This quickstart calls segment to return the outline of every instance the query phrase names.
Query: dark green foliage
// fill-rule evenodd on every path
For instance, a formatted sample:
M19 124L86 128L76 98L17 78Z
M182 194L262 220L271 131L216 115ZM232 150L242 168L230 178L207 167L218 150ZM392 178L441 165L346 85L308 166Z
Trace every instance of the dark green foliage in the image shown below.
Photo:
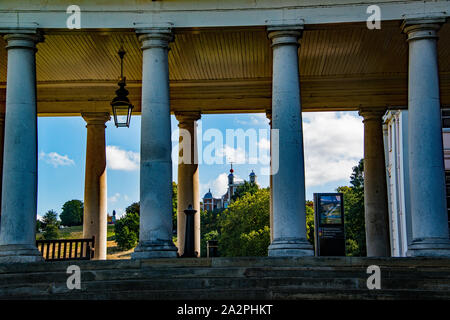
M37 233L40 232L43 226L42 227L42 223L38 218L36 221L36 231Z
M217 220L219 214L222 210L215 209L214 211L208 211L200 210L201 220L201 256L206 258L207 254L207 240L218 240L218 224Z
M59 237L59 223L57 219L57 214L54 210L50 210L48 211L47 211L42 220L41 224L43 231L42 237L46 240L58 239Z
M312 244L314 248L314 205L312 201L306 201L306 212L305 210L306 216L306 217L307 238L310 244Z
M231 199L234 201L248 193L250 194L254 194L259 190L259 186L257 184L248 182L249 181L244 181L244 183L243 184L238 186L235 191Z
M219 250L220 256L266 256L270 240L270 231L269 227L270 221L270 191L267 189L261 189L252 194L246 193L230 204L228 208L220 214L219 219L220 234L219 235Z
M361 160L357 166L353 167L353 171L350 182L352 186L344 186L337 188L337 192L342 192L344 195L345 228L346 240L346 251L348 256L366 256L365 218L364 213L364 174L363 176L364 169L363 160Z
M116 221L114 226L115 232L115 240L120 250L127 250L131 249L137 245L139 238L139 215L140 207L139 203L134 203L126 208L126 212L124 216Z
M70 200L63 204L62 211L60 215L61 224L68 227L82 225L83 221L83 212L84 208L83 206L83 202L79 200Z
M172 199L172 221L173 225L172 228L175 232L177 229L177 188L177 184L174 182L172 182L172 192L173 190Z
M115 240L118 245L119 249L123 250L127 250L131 249L136 246L139 240L139 225L140 221L139 217L140 213L140 203L136 202L127 207L125 215L121 218L117 220L114 226L115 232ZM172 202L173 206L172 210L173 222L173 227L176 231L177 218L176 214L177 210L177 186L175 182L172 183L173 191Z

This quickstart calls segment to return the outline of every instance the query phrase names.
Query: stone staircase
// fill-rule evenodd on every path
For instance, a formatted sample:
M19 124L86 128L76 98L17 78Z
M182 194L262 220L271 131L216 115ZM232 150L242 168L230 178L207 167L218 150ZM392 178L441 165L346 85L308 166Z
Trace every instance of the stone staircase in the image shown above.
M338 257L277 258L261 257L239 258L162 259L144 260L74 261L25 264L0 264L0 299L129 299L230 300L278 299L450 299L450 259L426 258L372 258ZM371 290L367 289L367 268L371 265L378 265L381 270L381 290ZM69 276L66 272L69 265L78 265L81 270L81 289L68 290L66 283Z

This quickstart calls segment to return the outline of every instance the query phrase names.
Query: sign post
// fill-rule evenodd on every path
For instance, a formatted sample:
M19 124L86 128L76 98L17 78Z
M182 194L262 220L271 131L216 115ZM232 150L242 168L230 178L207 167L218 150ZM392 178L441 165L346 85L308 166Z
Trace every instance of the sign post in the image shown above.
M314 196L315 226L315 256L345 256L345 243L344 220L344 212L343 193L315 193Z

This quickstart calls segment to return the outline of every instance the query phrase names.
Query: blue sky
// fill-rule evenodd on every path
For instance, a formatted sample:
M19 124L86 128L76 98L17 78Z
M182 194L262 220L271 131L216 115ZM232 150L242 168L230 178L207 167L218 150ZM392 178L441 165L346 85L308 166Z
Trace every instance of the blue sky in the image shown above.
M85 121L80 117L39 117L38 122L38 215L43 216L46 211L52 209L60 213L62 205L68 200L77 199L84 200L84 186L86 137ZM363 155L363 132L362 119L354 112L324 112L322 113L303 113L303 118L305 149L306 198L311 201L314 192L333 192L339 185L347 185L352 168ZM111 120L107 125L106 134L107 154L108 212L115 210L120 215L128 205L139 200L139 160L140 138L140 116L132 116L130 128L116 128ZM226 177L230 166L227 160L239 161L248 157L249 147L248 142L243 149L229 143L224 149L223 164L200 164L200 197L210 188L216 198L221 196L226 187ZM203 115L199 123L199 133L205 134L210 129L219 130L225 139L227 129L269 129L268 121L264 114L229 114L225 115ZM266 187L269 183L269 176L259 174L263 164L250 164L233 164L237 178L248 179L248 175L253 169L257 173L259 186ZM258 135L258 145L268 147L263 135ZM172 116L172 131L177 129L178 121ZM205 152L205 148L212 142L202 141L202 156ZM174 162L173 177L177 182L177 166ZM178 144L175 131L173 146Z

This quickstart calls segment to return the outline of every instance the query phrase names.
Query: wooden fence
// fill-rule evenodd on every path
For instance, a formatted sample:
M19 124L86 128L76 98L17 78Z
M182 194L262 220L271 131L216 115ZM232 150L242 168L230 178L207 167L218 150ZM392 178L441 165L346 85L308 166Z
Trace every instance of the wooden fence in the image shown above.
M53 261L76 260L89 260L94 257L95 241L95 236L90 239L69 239L47 240L37 240L36 245L39 250L46 261Z

